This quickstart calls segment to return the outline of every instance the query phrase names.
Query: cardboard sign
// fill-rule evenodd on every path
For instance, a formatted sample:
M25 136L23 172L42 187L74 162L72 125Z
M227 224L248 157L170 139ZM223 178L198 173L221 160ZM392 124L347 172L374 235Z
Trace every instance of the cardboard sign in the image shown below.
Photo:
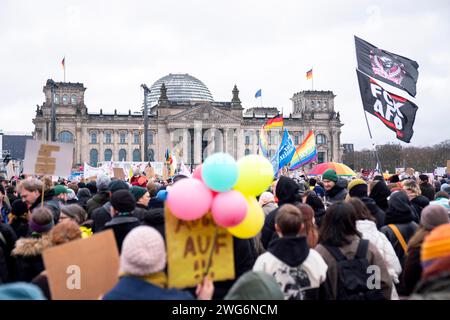
M94 235L88 238L76 240L71 242L44 250L43 257L51 294L53 300L95 300L106 293L113 288L118 281L119 265L119 255L113 231L107 230Z
M406 170L406 174L411 177L412 176L414 175L415 171L413 168L407 168Z
M44 142L33 140L26 140L26 146L23 172L27 174L45 175L60 176L65 177L70 175L72 166L74 145L69 143Z
M145 174L148 180L149 179L150 179L154 177L155 173L154 169L152 168L154 167L146 167L145 170Z
M450 160L447 160L447 163L446 172L450 174Z
M226 229L216 226L210 214L206 215L200 219L192 221L185 221L177 219L166 206L165 211L165 224L168 264L168 275L169 287L183 288L188 287L193 287L201 282L207 269L211 254L213 252L211 263L208 274L214 281L234 279L234 263L233 240L231 235Z
M117 179L121 180L125 180L126 176L125 175L124 169L122 168L113 168L113 176Z

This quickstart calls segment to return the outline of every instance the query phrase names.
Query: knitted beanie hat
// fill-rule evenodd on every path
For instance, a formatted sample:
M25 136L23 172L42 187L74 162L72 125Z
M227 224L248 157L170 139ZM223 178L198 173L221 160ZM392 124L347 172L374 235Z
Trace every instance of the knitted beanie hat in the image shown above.
M141 187L137 186L132 186L129 191L133 196L135 198L136 202L143 196L148 192L146 188Z
M428 205L422 210L420 222L423 227L427 230L431 230L440 225L450 222L449 219L448 212L443 206L439 205Z
M130 231L127 236L126 236L122 245L122 251L120 259L120 273L139 276L143 276L158 272L163 270L166 264L166 252L163 238L157 230L148 226L138 226Z
M110 200L111 205L113 208L121 213L129 213L133 211L135 209L136 203L135 199L131 193L127 190L118 190L113 193Z
M338 177L335 170L331 169L329 169L325 171L322 176L322 180L327 180L337 182L338 178Z
M445 257L450 255L450 223L445 224L441 225L432 230L428 236L426 236L422 246L421 253L421 260L423 267L430 265L433 260Z
M348 185L348 190L351 197L367 197L368 195L368 187L365 181L361 179L353 179Z

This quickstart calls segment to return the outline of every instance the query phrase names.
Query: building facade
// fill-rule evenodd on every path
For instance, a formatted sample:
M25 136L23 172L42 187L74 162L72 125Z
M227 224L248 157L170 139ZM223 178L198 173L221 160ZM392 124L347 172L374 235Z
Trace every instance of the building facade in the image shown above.
M228 102L215 102L207 87L199 80L187 74L170 74L154 82L146 98L149 108L148 151L149 161L164 161L166 149L171 150L173 156L186 164L195 166L201 163L209 154L220 151L229 153L237 158L258 152L259 131L267 120L280 113L276 108L250 108L245 111L239 98L239 91L235 85L232 91L232 99ZM101 110L97 113L88 112L84 99L85 86L80 83L68 83L58 82L55 87L53 96L56 118L56 141L75 143L74 166L85 162L94 165L101 161L143 161L144 143L144 124L142 111L124 113L105 113ZM296 145L301 143L311 129L315 132L320 162L341 160L340 136L342 124L334 108L334 94L330 91L303 91L295 94L291 97L293 113L284 117L284 126L290 133ZM48 80L43 89L45 101L37 107L36 116L33 120L35 126L34 139L51 141L52 119L52 81ZM281 130L270 130L269 135L269 152L272 156L278 148L282 134Z

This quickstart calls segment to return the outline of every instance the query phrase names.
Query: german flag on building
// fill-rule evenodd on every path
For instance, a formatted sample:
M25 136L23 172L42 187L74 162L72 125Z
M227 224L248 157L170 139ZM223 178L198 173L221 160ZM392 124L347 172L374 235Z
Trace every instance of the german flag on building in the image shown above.
M313 78L313 69L312 69L306 72L306 79L309 80Z
M283 127L283 117L278 115L278 116L275 117L267 121L265 125L264 124L264 129L267 130L277 127Z

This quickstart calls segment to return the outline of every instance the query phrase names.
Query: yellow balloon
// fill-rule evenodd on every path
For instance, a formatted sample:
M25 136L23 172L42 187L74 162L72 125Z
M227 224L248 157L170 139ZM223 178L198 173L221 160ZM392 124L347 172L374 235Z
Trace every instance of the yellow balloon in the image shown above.
M257 235L261 230L264 224L265 218L264 212L255 197L251 196L246 197L248 205L248 210L245 219L238 225L227 229L233 236L244 239L251 238Z
M234 189L239 191L245 195L258 196L269 187L273 180L274 174L273 167L269 160L260 155L247 155L239 160L237 163L239 170L238 180L234 187Z

